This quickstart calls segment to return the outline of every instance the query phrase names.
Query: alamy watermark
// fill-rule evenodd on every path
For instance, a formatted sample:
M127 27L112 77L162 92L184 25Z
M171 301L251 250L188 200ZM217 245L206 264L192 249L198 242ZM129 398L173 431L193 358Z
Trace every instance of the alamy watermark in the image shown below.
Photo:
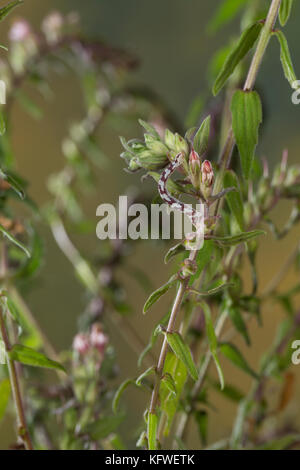
M171 239L180 240L184 238L188 241L186 245L186 249L199 249L203 246L204 238L204 204L197 204L195 212L197 213L197 229L190 218L183 212L175 209L171 209L167 204L153 204L149 207L143 204L134 204L128 205L128 196L120 196L117 209L113 204L102 204L97 207L96 215L101 218L97 225L96 232L97 236L100 240L111 239L128 239L136 240L140 239L145 240L149 239L156 240L160 239L167 240ZM186 211L193 205L184 204Z

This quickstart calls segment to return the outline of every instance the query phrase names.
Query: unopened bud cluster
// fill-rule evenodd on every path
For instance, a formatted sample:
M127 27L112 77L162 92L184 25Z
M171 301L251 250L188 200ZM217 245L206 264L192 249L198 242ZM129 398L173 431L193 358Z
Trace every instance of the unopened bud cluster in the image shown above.
M86 333L79 333L74 337L73 344L73 349L78 358L82 358L92 356L96 358L98 365L101 365L108 343L108 337L104 333L101 324L95 323L91 328L90 332Z

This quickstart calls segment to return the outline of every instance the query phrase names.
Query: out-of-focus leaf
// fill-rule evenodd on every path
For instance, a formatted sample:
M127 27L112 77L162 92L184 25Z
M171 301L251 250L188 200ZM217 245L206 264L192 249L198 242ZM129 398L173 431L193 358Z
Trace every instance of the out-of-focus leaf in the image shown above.
M38 233L34 231L31 241L31 245L30 249L31 255L27 262L17 271L16 277L20 279L27 279L33 276L41 266L42 259L43 253L43 245L42 240L38 234Z
M300 444L300 434L291 434L277 439L275 439L255 448L255 450L284 450L296 444L299 446Z
M233 324L236 329L243 337L247 345L250 345L250 340L247 327L242 315L241 311L238 308L234 306L230 306L227 310L229 316Z
M209 344L210 350L216 366L219 378L221 388L223 391L225 384L224 377L217 353L218 343L214 328L212 321L210 308L204 301L201 305L205 316L206 331Z
M255 23L246 29L242 34L238 42L231 51L224 64L214 84L213 89L213 94L217 95L223 87L228 79L232 74L237 66L240 62L246 55L253 46L257 39L262 28L262 23Z
M223 389L224 390L220 390L219 383L217 382L212 382L212 386L224 396L230 400L234 402L239 403L243 398L244 400L244 394L234 386L230 384L226 384Z
M7 378L8 379L3 379L0 383L0 422L3 417L7 408L8 403L9 403L11 392L11 388L9 379Z
M249 1L247 0L224 0L217 9L215 13L209 23L208 28L209 32L215 32L221 27L229 22L235 18L235 17L246 3Z
M279 19L282 26L285 26L290 16L293 5L293 0L282 0L279 11Z
M253 405L253 401L246 399L244 399L240 404L238 408L237 416L234 424L232 434L230 440L231 448L233 449L237 449L242 439L244 431L244 424L247 416Z
M196 421L199 434L203 446L207 445L207 432L208 420L208 416L206 411L195 411L194 416Z
M178 279L176 275L173 275L168 282L152 293L146 302L143 309L143 313L145 314L152 306L155 303L172 287L176 284Z
M48 358L43 354L32 349L22 345L16 344L11 349L8 353L10 359L21 363L29 366L45 368L56 369L61 371L66 372L64 367L59 363Z
M242 370L253 377L253 378L258 379L258 376L248 364L247 362L241 353L237 348L237 347L232 344L228 343L223 343L220 345L220 349L221 353L235 365Z
M185 343L182 337L179 333L172 333L166 332L166 337L169 345L177 357L183 362L194 381L197 381L198 377L198 372L194 362L192 356L191 352L189 348Z
M29 257L31 256L30 252L27 247L18 240L9 232L1 225L0 226L0 232L11 242L15 245L17 246L24 251L27 256Z
M157 433L158 419L156 415L152 413L148 413L147 426L148 446L148 450L156 450L157 448L156 435Z
M259 127L262 121L262 107L260 97L256 91L247 91L237 90L233 96L231 105L232 119L232 126L237 146L239 151L243 173L246 180L250 177L254 158L254 154L258 141L258 133Z
M280 58L285 76L288 81L293 89L298 89L299 87L297 81L297 77L295 73L293 64L289 49L288 43L286 38L283 32L278 30L273 33L278 39L280 46Z
M151 334L150 340L148 344L142 352L139 357L138 362L138 367L141 367L144 358L148 352L152 349L156 342L158 336L161 332L161 326L166 326L168 322L170 316L170 312L168 312L163 318L156 326L153 330Z
M265 232L261 230L251 230L253 231L246 232L242 232L239 234L230 236L222 237L213 236L209 238L221 245L226 246L233 246L237 244L247 242L257 237L258 236L265 235Z
M84 432L89 434L93 440L97 440L102 439L106 437L117 429L120 425L124 418L124 415L117 415L113 416L105 416L94 422L89 424L84 428Z
M229 192L226 196L226 200L239 226L240 230L244 231L244 219L243 215L244 213L244 209L240 191L239 186L238 179L235 173L231 170L227 170L224 176L223 185L224 183L224 188L236 187L237 191Z
M192 286L195 281L200 275L203 271L204 268L208 265L211 260L213 253L214 247L214 243L210 240L205 240L203 246L199 252L197 256L197 270L196 274L192 276L190 280L189 285Z

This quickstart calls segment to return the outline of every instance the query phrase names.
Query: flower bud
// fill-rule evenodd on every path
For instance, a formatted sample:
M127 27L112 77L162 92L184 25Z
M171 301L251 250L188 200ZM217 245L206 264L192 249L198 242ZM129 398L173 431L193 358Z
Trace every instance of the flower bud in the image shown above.
M30 26L28 22L24 20L19 20L14 22L9 32L9 38L12 42L16 42L23 41L31 34L31 30Z
M168 129L166 129L165 134L165 143L168 148L172 151L175 151L175 134L173 133Z
M94 324L91 331L90 338L90 342L92 346L96 349L102 354L103 354L105 350L108 343L108 339L106 335L103 332L102 328L100 324Z
M157 139L153 136L149 134L145 134L145 143L147 147L151 152L153 155L158 156L164 156L168 153L168 149L164 144L164 143Z
M181 153L185 156L188 155L189 151L189 146L185 139L182 137L177 133L175 135L175 150L177 153Z
M81 355L85 355L89 350L90 348L90 344L88 335L82 333L78 333L74 338L73 343L73 347L74 351L75 351Z
M200 181L201 165L201 161L199 156L197 152L193 149L190 154L189 159L189 168L191 179L193 186L197 189L199 189Z
M214 172L211 163L207 160L206 160L202 163L201 170L201 183L200 187L203 194L205 198L209 197L211 193L213 188L214 178Z

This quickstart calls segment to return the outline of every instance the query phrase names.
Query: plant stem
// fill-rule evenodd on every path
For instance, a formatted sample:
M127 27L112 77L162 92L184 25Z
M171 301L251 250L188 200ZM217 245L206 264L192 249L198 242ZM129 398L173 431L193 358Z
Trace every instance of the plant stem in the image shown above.
M11 360L8 353L11 349L10 343L4 320L3 310L0 307L0 325L1 333L5 347L7 364L8 368L11 387L14 401L17 418L18 432L19 437L22 439L26 450L33 450L33 446L28 429L25 416L24 407L21 394L19 380L16 367L14 361Z
M276 22L280 6L282 0L272 0L265 23L261 33L249 70L244 86L244 91L250 91L254 87L258 72L271 37L272 31ZM229 133L219 160L220 164L220 169L215 182L214 191L214 195L220 192L222 188L223 177L225 170L229 166L235 143L234 134L231 126ZM192 402L195 398L201 389L208 369L211 361L211 356L210 351L208 351L200 372L199 378L192 391ZM186 428L189 418L189 416L186 412L179 423L177 436L181 439ZM222 314L219 319L216 330L217 337L221 335L226 319L226 315ZM215 213L217 214L219 210L219 203L217 203Z
M254 87L257 76L274 27L278 14L280 6L282 0L272 0L267 17L259 38L258 42L250 67L243 89L245 91L251 91ZM225 169L229 166L235 143L234 135L231 127L224 148L219 160L220 166L220 171L217 178L215 188L215 193L217 193L221 190L222 186L223 177Z

